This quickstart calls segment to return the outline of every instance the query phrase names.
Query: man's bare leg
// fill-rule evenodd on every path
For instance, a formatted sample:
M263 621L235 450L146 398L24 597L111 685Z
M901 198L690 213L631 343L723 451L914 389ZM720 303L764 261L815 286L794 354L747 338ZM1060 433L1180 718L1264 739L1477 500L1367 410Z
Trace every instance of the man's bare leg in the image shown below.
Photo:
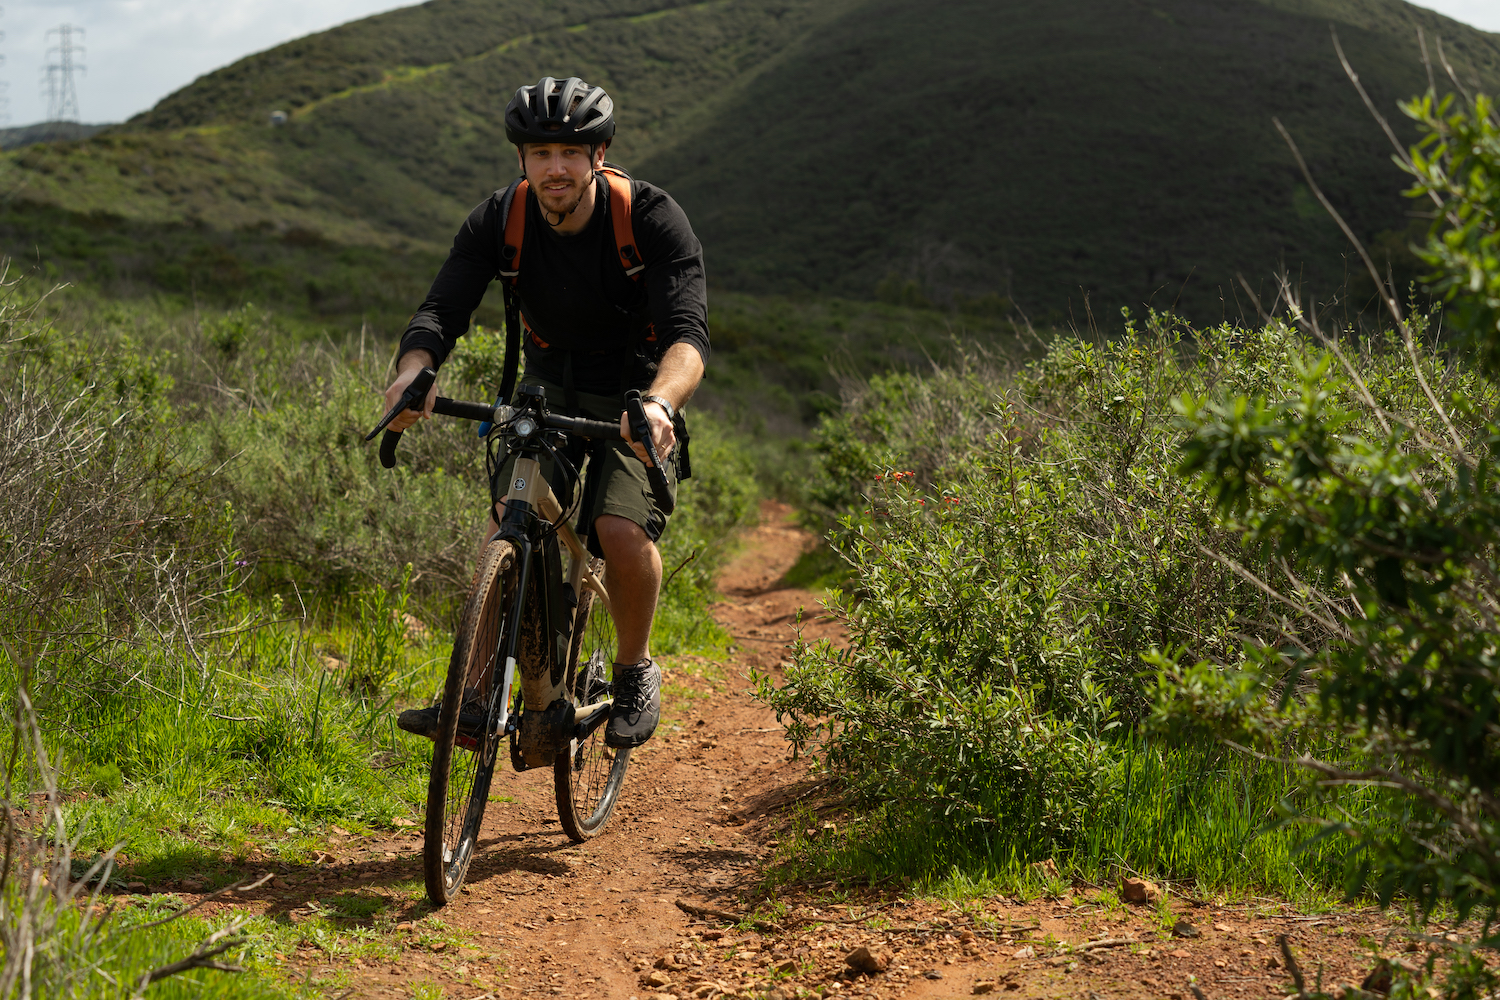
M640 526L624 517L605 514L595 520L594 529L606 562L612 608L618 639L615 663L636 664L649 656L649 639L662 576L662 565L659 551Z
M622 516L604 515L595 520L594 530L606 559L606 570L618 643L613 672L614 705L604 734L607 747L628 748L641 745L655 732L660 716L660 670L649 658L649 637L661 580L662 563L657 549L641 527Z
M605 514L595 520L594 529L606 562L610 593L618 645L614 661L621 663L636 663L649 656L649 639L662 576L662 566L659 551L640 526L624 517ZM480 554L492 535L500 529L493 519L485 519L477 538Z

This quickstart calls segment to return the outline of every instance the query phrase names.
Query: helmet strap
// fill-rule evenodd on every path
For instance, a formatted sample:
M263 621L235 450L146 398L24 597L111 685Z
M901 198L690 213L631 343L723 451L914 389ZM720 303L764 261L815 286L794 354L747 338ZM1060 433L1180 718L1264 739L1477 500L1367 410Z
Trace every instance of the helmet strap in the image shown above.
M544 220L550 227L555 229L559 227L577 210L587 193L586 188L578 197L573 206L560 214L557 222L552 222L550 218L551 213L543 209L543 216ZM591 174L588 184L593 185L595 180L595 174Z

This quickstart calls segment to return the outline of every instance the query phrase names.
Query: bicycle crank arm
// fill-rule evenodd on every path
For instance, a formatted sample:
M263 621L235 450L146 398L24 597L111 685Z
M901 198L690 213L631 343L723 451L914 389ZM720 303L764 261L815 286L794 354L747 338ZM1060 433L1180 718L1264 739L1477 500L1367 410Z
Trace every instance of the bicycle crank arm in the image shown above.
M605 701L586 706L582 706L576 709L573 731L573 737L576 741L585 739L607 720L612 709L612 701Z

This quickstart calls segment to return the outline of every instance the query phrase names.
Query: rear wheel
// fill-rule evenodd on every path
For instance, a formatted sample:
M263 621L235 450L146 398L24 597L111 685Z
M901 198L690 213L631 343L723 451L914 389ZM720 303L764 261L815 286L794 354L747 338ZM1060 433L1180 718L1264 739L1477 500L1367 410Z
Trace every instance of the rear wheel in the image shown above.
M434 905L443 906L457 894L475 852L501 736L493 731L500 693L493 689L503 680L503 666L497 663L505 628L505 618L515 594L515 551L510 542L492 541L485 546L457 633L441 705L429 781L424 847L424 871L428 895Z
M604 743L605 725L600 725L584 739L576 739L557 755L554 764L555 789L561 825L570 838L579 842L596 837L608 823L624 780L632 750L607 748ZM565 687L575 706L583 707L610 698L609 672L617 648L612 617L591 591L583 590L576 613ZM604 561L595 559L591 569L602 577Z

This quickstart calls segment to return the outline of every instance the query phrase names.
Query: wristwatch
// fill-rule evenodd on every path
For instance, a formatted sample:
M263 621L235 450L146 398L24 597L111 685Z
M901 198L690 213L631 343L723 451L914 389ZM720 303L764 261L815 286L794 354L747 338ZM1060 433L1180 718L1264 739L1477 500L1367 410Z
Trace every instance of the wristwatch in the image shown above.
M675 419L675 409L671 403L666 399L658 395L643 395L642 402L652 402L658 404L665 410L668 420L671 421Z

